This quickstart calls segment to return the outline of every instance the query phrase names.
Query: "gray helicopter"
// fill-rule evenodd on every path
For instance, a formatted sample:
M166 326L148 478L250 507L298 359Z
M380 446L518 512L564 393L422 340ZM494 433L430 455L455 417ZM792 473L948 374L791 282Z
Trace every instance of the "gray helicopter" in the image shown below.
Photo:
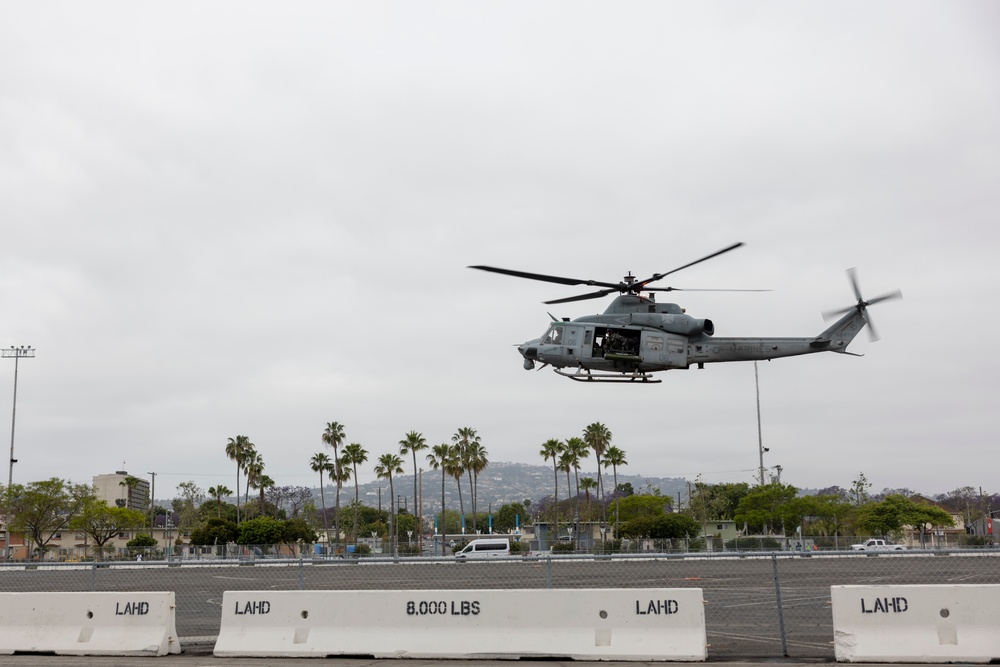
M715 338L712 320L692 318L677 304L655 302L655 291L762 291L758 290L698 290L673 287L648 287L652 283L671 274L740 247L744 243L737 243L668 272L655 274L644 280L638 280L630 273L617 283L569 278L477 265L468 268L552 283L601 287L598 291L544 302L555 304L599 298L615 293L620 293L603 313L581 317L574 320L554 318L544 335L518 346L526 371L535 368L536 362L552 367L556 373L582 382L660 382L652 373L674 369L703 368L706 363L763 360L828 351L847 354L847 347L867 323L872 340L878 340L867 307L879 302L903 297L898 290L867 300L862 297L854 268L848 274L857 302L850 307L824 313L825 318L841 317L816 337L796 338Z

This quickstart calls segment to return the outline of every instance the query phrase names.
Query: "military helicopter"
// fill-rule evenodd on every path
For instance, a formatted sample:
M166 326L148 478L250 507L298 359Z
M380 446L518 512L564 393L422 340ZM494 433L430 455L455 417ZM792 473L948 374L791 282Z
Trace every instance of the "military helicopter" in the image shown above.
M667 276L740 247L744 244L737 243L665 273L657 273L644 280L638 280L630 273L617 283L553 276L474 264L468 268L557 284L600 287L597 291L544 302L556 304L599 298L615 293L619 294L603 313L581 317L574 320L555 318L543 335L518 346L526 370L534 369L537 361L559 374L581 382L661 382L652 373L673 369L687 369L694 365L701 369L708 363L763 360L828 351L847 354L847 347L867 323L872 340L878 340L866 308L876 303L902 297L899 290L866 300L861 296L855 268L847 271L857 302L849 307L823 314L828 318L840 316L832 325L815 337L797 338L713 338L715 326L711 320L692 318L677 304L655 302L655 291L763 291L759 290L701 290L648 286Z

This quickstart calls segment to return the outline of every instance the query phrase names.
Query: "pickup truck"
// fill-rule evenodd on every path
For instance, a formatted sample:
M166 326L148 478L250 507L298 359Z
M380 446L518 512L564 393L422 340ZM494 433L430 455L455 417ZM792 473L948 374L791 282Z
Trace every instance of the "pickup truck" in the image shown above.
M888 543L884 540L880 539L870 539L864 543L851 545L851 549L855 551L900 551L908 549L904 545Z

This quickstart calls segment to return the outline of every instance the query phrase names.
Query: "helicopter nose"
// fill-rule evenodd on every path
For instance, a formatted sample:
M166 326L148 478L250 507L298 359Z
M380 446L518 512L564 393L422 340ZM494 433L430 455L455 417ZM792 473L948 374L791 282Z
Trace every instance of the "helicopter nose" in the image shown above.
M532 346L530 343L524 343L518 347L520 354L527 360L529 360L537 358L537 347Z

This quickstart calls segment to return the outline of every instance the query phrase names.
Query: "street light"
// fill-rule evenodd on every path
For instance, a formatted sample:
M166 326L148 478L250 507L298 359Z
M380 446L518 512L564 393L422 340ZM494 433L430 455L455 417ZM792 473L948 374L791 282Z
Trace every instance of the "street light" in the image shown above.
M17 461L14 457L14 440L16 417L16 404L18 369L18 363L20 358L33 358L35 355L35 349L29 346L23 346L19 347L11 346L12 347L0 350L0 357L5 358L15 358L15 364L13 400L10 452L9 460L8 491L8 498L12 486L13 466ZM10 542L10 533L8 524L7 537L5 544L5 560L9 560L11 551ZM9 523L10 507L7 508L7 522Z

